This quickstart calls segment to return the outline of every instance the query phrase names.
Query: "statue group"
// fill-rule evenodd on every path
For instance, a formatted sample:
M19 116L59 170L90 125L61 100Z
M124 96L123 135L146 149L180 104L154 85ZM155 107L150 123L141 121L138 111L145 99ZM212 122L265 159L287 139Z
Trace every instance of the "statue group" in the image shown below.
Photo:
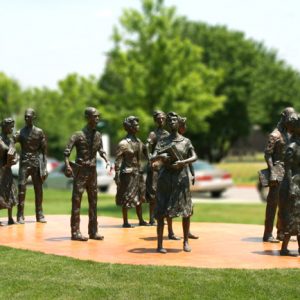
M15 222L12 217L11 211L13 206L17 204L17 222L24 225L24 210L26 191L26 186L29 175L31 176L35 194L35 203L36 221L42 223L46 222L43 212L42 204L43 198L43 190L42 185L47 176L46 163L46 139L43 131L39 128L34 126L33 122L36 116L33 109L27 109L24 116L25 122L25 126L10 138L14 127L14 121L10 118L4 119L1 123L1 129L0 144L1 152L0 163L1 167L0 172L0 180L1 184L0 191L0 208L8 208L8 224L14 224ZM21 150L19 166L18 187L18 196L16 196L16 188L13 181L11 166L17 163L17 155L15 147L15 143L20 143Z
M281 255L290 255L288 248L288 244L292 235L296 235L298 243L298 251L300 255L300 116L293 108L288 107L283 110L279 121L275 129L270 133L265 151L265 160L269 169L260 171L260 176L262 184L269 187L269 192L267 197L267 201L263 239L264 242L278 243L282 240ZM277 207L278 207L277 222L277 237L275 238L272 234Z
M137 136L139 129L139 119L135 116L128 116L122 123L127 134L119 143L117 147L115 165L115 180L117 187L116 204L122 208L123 228L133 228L128 219L128 209L135 207L140 226L155 225L155 217L157 221L158 252L167 253L163 246L163 239L164 219L167 218L169 239L180 240L173 232L172 223L172 217L182 217L183 231L183 251L191 252L188 239L198 237L190 233L190 217L192 213L192 206L188 168L193 175L191 163L197 159L196 154L190 141L182 135L186 128L186 119L173 112L166 114L160 111L156 111L153 116L157 127L149 136L145 145ZM1 168L0 179L1 184L0 193L0 208L8 209L8 224L14 224L12 213L12 207L17 204L17 223L25 224L24 209L27 179L31 176L35 192L36 222L46 223L42 208L43 196L43 183L47 176L46 165L47 144L43 130L33 125L36 115L34 109L26 109L24 117L26 125L11 138L15 121L10 118L4 119L1 124L2 131L0 141L0 164ZM80 229L80 209L83 192L87 191L89 207L89 216L88 233L90 239L103 240L103 236L98 233L97 212L97 179L96 166L97 152L105 161L109 169L110 164L104 151L101 134L95 129L101 116L96 108L88 107L85 111L86 126L72 135L64 151L65 163L65 176L73 178L71 221L71 240L87 242L88 238L82 235ZM13 181L11 166L17 162L15 143L20 143L21 148L18 187L18 196ZM149 224L144 220L142 214L142 206L143 202L148 202L150 209ZM144 181L142 163L143 159L148 160L146 184ZM76 157L74 162L68 160L74 147L76 151ZM166 119L170 132L166 131L164 127Z
M173 231L172 218L182 217L183 239L183 251L190 252L189 238L198 239L190 231L190 221L193 211L190 189L190 171L193 184L194 172L192 163L198 158L190 140L184 136L186 129L186 119L174 112L165 113L161 111L157 111L152 115L157 128L150 132L145 145L137 136L139 129L139 118L135 116L127 116L123 122L123 126L127 134L119 143L117 147L115 164L116 204L122 208L123 228L133 228L128 219L128 209L135 208L139 226L149 226L157 224L157 252L166 254L167 250L163 246L163 236L165 219L168 223L168 239L181 240ZM289 255L288 244L292 235L296 235L300 255L300 116L293 108L289 107L283 110L278 124L269 136L265 152L265 158L268 169L260 171L260 178L263 185L270 186L267 201L263 242L282 243L280 255ZM34 125L36 115L34 109L27 109L24 114L25 126L13 135L14 120L6 117L1 123L0 148L0 209L8 209L8 224L15 224L12 214L12 208L17 204L17 221L20 225L25 223L24 212L27 179L31 176L35 194L36 222L47 223L42 209L43 195L43 183L47 177L46 162L47 144L43 130ZM96 167L97 153L105 160L107 169L111 167L103 148L102 137L96 128L101 116L96 108L87 107L84 112L86 126L72 135L64 151L65 163L65 176L73 178L71 221L71 239L77 241L87 241L88 237L82 235L80 229L80 211L82 196L85 190L88 196L89 210L88 239L103 240L103 236L98 233L97 210L97 176ZM14 143L20 143L20 162L18 182L18 191L14 184L11 166L17 163L17 152ZM142 206L145 202L149 203L149 223L143 219ZM272 235L277 206L278 207L277 230L277 238ZM144 182L142 160L147 160L147 176ZM74 147L76 151L75 162L68 160ZM165 129L165 122L168 130Z
M184 241L183 244L183 250L187 252L191 251L188 241L189 238L198 238L190 233L189 229L190 225L190 217L192 214L192 207L191 194L189 188L190 182L188 174L188 166L197 159L196 155L190 140L182 136L179 132L181 118L178 114L171 112L166 115L160 111L155 111L153 117L157 126L156 130L150 133L145 146L136 136L139 129L139 119L134 116L127 117L123 123L124 127L127 132L126 137L120 141L117 148L115 166L116 173L115 180L117 185L116 204L122 207L123 221L123 227L128 228L134 227L128 221L127 212L128 208L135 207L140 226L147 226L156 224L154 218L157 218L157 251L161 253L167 252L163 245L163 240L164 220L166 217L168 224L168 235L169 239L179 240L179 237L175 236L172 226L172 218L177 217L182 217ZM149 223L143 220L142 215L142 202L149 202ZM144 183L142 165L141 166L142 157L148 160L146 184ZM166 119L170 133L164 129Z

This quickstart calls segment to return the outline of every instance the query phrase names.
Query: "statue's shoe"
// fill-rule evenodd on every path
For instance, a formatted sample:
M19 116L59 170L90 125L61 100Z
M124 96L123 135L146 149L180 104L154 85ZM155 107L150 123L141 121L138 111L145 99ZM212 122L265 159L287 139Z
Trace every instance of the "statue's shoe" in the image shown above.
M72 235L71 240L78 241L86 241L89 239L86 237L82 236L82 235L81 233L77 233L74 235Z

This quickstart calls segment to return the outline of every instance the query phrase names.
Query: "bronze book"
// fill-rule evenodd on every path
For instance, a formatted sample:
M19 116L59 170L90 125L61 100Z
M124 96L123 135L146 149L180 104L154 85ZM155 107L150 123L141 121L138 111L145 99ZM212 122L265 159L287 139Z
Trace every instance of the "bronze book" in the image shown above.
M262 185L262 186L266 187L269 186L269 182L271 177L275 181L282 182L284 177L285 172L284 168L282 164L276 164L278 165L274 165L272 172L272 176L271 176L270 171L267 167L267 169L260 170L258 173L259 175L259 179Z

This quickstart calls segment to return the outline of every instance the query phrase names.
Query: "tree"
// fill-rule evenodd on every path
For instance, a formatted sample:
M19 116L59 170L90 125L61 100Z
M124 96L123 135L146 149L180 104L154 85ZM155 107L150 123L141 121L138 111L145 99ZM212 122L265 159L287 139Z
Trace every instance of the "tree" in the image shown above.
M46 88L38 89L38 88L27 90L25 93L26 97L25 98L26 105L34 108L37 113L37 125L44 129L45 132L48 139L48 149L49 155L59 158L63 158L63 151L68 139L74 131L80 130L85 125L84 114L84 109L88 106L99 107L99 100L101 92L97 86L97 82L94 77L86 78L80 76L76 74L70 74L64 79L58 82L58 90L51 90Z
M210 68L201 63L202 48L192 43L189 39L182 37L182 19L176 16L176 12L174 8L165 7L162 1L143 0L142 5L142 11L131 9L125 10L120 20L121 28L115 28L113 36L114 48L109 52L105 71L98 84L105 94L101 101L110 104L107 110L112 125L111 132L117 132L116 139L124 135L124 131L120 127L121 122L120 118L130 115L138 115L141 120L141 135L143 139L153 126L152 115L153 110L158 109L166 111L175 111L189 118L189 131L200 140L201 134L209 129L206 119L222 107L225 97L216 95L216 87L222 80L222 72Z
M16 115L20 112L21 106L21 89L19 84L17 81L10 78L5 75L4 73L0 72L0 114L1 120L6 117L11 117Z
M218 95L225 95L227 99L222 110L218 111L207 119L210 126L210 131L203 134L202 139L197 140L200 153L205 153L210 161L219 161L226 155L234 143L239 139L248 135L254 123L260 125L264 130L268 130L276 124L281 110L286 106L294 105L299 108L299 104L295 101L300 95L300 78L298 73L277 58L276 52L266 49L263 44L245 38L243 33L229 30L224 26L210 26L201 22L192 22L184 20L182 36L189 39L203 49L202 62L209 67L223 70L223 81L219 83L216 90ZM192 138L196 138L192 132Z

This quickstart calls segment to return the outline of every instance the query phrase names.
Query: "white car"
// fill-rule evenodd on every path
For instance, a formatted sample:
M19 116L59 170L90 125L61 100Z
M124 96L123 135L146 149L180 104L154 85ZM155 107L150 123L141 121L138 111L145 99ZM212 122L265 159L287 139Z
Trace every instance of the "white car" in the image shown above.
M73 179L71 178L66 177L64 173L65 165L66 164L62 163L59 166L50 173L49 174L47 179L44 184L45 187L57 189L72 189ZM101 159L97 159L97 183L99 190L103 192L107 192L111 183L114 181L114 172L109 170L110 169L106 169L106 165L104 161Z
M233 182L231 174L225 171L218 169L212 165L207 162L200 160L195 161L193 164L195 175L195 184L191 186L191 191L202 192L210 192L213 198L219 198L225 190L233 185Z

